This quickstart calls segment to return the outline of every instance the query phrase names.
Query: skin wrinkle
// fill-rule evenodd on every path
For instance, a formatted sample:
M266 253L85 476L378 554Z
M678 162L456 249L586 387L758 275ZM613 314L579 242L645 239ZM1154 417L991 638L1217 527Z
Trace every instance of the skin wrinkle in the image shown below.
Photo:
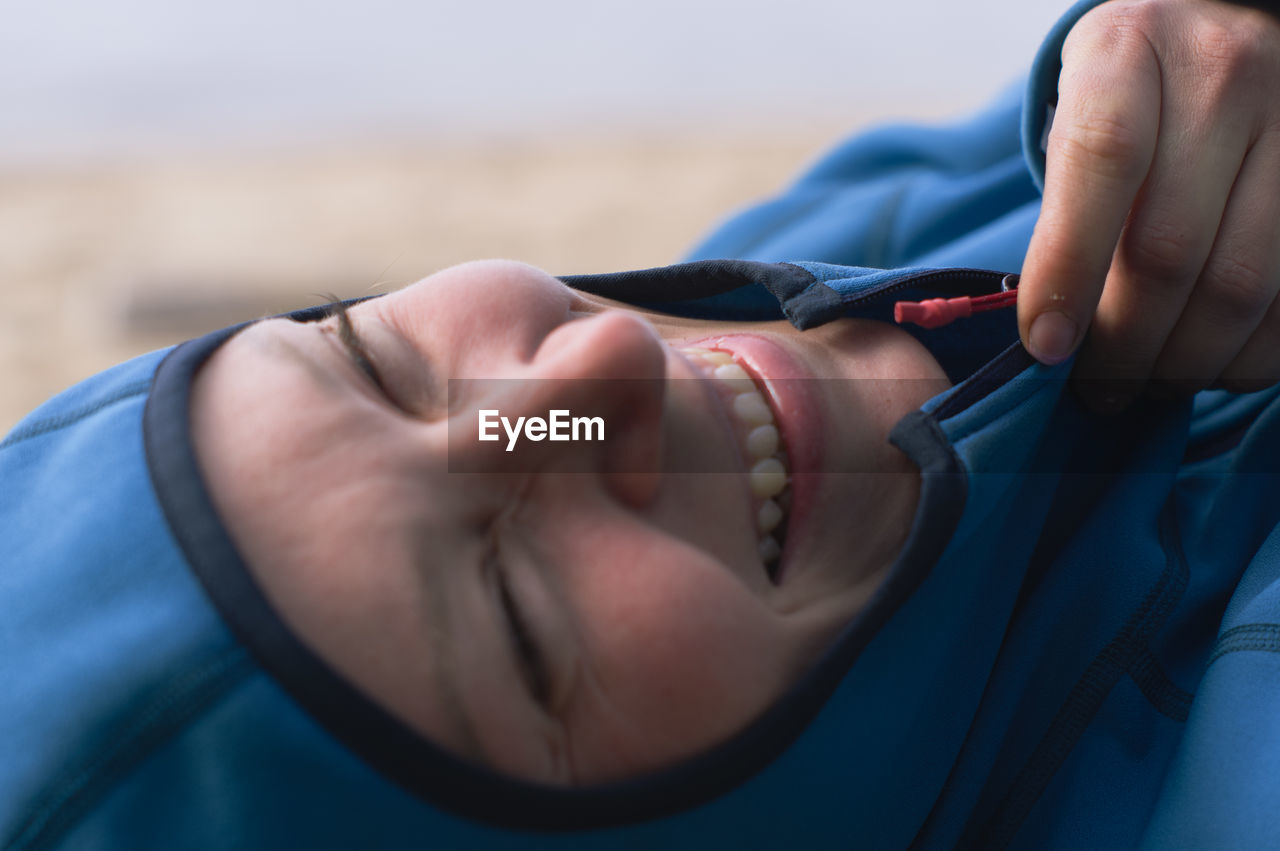
M419 588L427 597L431 615L428 621L431 651L438 663L432 668L432 680L441 695L448 722L452 724L462 757L478 759L482 752L479 736L469 715L465 711L457 687L458 669L455 636L456 629L451 614L442 594L434 593L425 572L419 572ZM432 551L429 541L423 538L418 540L421 548L414 564L428 564Z
M549 554L541 553L529 543L533 538L527 525L521 531L521 510L527 503L527 490L533 479L529 477L518 495L511 511L509 524L503 527L509 538L516 538L516 544L507 544L507 549L518 551L522 559L536 566L540 582L538 591L553 600L558 623L570 628L557 630L561 635L568 634L567 639L549 636L545 617L540 622L536 615L526 612L526 617L533 621L534 634L544 642L558 645L548 653L546 645L542 647L549 670L551 689L548 704L549 715L558 719L563 718L572 702L581 660L583 641L580 622L574 617L572 606L555 584L546 582L545 578L548 572L545 566L554 557ZM567 655L574 663L567 665L561 660ZM567 666L570 673L564 673Z
M261 347L264 353L270 356L284 356L306 371L316 382L332 392L340 392L343 386L340 380L329 370L325 368L312 357L301 350L293 341L274 337L253 338L255 343Z
M491 573L506 624L508 643L516 662L516 667L539 708L549 712L555 689L554 672L549 664L544 648L545 637L541 635L540 625L531 618L525 597L529 592L525 586L525 573L511 564L513 557L511 548L503 545L502 524L500 520L490 535L485 555L485 568Z
M487 528L483 534L485 542L479 570L483 578L483 591L487 598L498 601L491 606L495 622L496 642L501 648L503 663L511 668L521 697L530 700L534 707L535 732L541 741L540 756L548 766L552 777L558 778L555 762L552 756L551 739L544 723L547 719L545 708L530 686L524 660L516 646L515 625L510 619L504 599L513 600L519 595L512 587L511 567L507 562L511 554L504 553L498 539L509 508L505 509ZM528 628L528 616L525 612L525 627ZM460 669L455 668L455 677L460 676ZM521 604L513 602L517 609Z
M555 637L549 637L542 623L543 630L537 633L542 640L554 645L547 654L553 689L549 706L547 742L553 773L571 787L580 784L573 738L566 720L583 699L584 684L591 681L590 666L582 649L585 645L581 624L570 603L557 585L541 581L542 591L553 600L559 628ZM510 517L510 526L519 532L523 519L522 510L527 504L527 492L533 477L526 477ZM541 567L553 557L541 551L534 545L526 527L522 555Z

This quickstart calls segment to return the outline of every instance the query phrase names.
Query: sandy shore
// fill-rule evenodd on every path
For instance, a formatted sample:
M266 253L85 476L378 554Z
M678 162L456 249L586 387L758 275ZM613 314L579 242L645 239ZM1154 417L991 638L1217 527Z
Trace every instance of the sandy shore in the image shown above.
M456 262L483 257L513 257L561 274L640 268L672 262L728 211L775 191L833 137L816 132L809 136L761 141L721 138L498 143L442 148L371 146L358 150L239 154L62 169L0 169L0 375L0 435L49 395L116 362L236 321L319 302L318 292L346 297L401 285Z

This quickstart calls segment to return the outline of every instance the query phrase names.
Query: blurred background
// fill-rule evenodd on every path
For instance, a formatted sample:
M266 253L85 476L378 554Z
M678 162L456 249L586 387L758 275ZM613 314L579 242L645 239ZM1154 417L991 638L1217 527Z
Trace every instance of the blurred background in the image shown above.
M0 435L48 395L119 360L238 320L321 302L324 291L346 297L393 288L465 259L500 256L526 260L559 275L669 264L731 210L775 191L831 143L855 129L884 121L938 122L962 116L1020 77L1067 0L895 0L768 0L540 0L536 2L260 0L50 0L6 6L0 51Z

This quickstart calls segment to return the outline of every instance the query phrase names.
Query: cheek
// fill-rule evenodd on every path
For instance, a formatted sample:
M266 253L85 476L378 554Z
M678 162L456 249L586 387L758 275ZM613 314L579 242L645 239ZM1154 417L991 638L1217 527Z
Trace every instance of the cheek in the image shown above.
M585 564L567 577L579 617L585 663L569 726L579 771L603 776L651 768L700 751L737 731L781 693L790 679L784 635L778 619L727 569L686 546L671 541L626 549L616 537L615 551Z

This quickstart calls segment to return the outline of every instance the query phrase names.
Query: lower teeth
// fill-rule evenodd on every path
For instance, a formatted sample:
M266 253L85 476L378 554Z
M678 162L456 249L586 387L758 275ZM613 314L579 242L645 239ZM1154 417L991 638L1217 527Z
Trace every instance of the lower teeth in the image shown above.
M778 541L772 535L761 538L758 547L760 559L768 566L777 561L781 553L781 547Z
M770 534L763 535L758 541L758 550L759 556L771 580L776 583L778 578L777 574L780 564L781 553L785 544L788 521L787 513L791 502L791 492L789 487L775 498L777 503L782 510L782 516L780 520L773 528Z

